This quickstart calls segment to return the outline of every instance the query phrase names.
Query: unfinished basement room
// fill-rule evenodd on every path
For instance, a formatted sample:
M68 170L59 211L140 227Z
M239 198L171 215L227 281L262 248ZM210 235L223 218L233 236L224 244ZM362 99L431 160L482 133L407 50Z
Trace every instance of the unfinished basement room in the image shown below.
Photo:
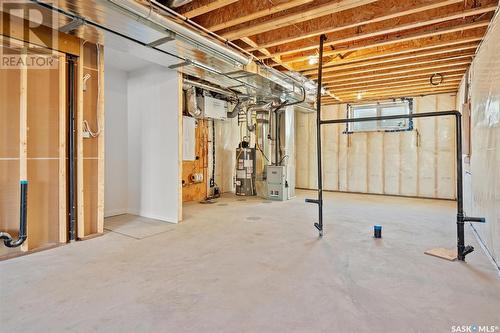
M500 333L500 8L497 0L0 0L0 332L139 332L358 333L441 332Z

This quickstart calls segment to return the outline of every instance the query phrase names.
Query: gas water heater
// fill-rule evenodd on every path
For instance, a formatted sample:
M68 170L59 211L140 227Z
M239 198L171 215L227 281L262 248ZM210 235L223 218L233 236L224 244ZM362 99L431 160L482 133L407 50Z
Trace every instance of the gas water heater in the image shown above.
M256 194L255 187L255 148L249 148L249 142L243 141L236 150L236 179L235 183L236 187L236 195L243 196L252 196Z

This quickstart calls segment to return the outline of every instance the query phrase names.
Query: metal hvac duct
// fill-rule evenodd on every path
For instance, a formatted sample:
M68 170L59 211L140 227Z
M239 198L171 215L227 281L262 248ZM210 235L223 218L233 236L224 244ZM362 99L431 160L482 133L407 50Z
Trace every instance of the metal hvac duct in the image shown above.
M251 59L223 45L198 34L198 33L186 27L155 12L152 8L148 8L134 1L126 0L108 0L106 1L129 13L129 15L133 15L142 20L151 22L166 30L167 30L175 34L175 38L198 45L202 49L206 49L210 50L214 53L223 58L240 65L245 66L251 63Z
M184 5L188 3L192 2L192 0L167 0L166 3L167 6L169 7L176 8Z

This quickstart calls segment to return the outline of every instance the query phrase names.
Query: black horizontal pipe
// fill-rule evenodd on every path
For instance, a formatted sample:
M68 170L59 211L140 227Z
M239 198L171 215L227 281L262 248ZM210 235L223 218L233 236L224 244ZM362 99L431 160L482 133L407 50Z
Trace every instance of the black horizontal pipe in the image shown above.
M382 120L399 119L408 119L415 118L434 117L454 115L455 116L461 117L461 113L458 111L452 110L454 111L446 111L432 112L409 114L393 115L385 116L367 117L338 119L322 120L321 124L328 124L349 123L359 122L374 121Z
M14 240L10 234L6 232L0 232L0 239L4 241L4 246L11 248L17 247L22 245L27 238L27 197L28 181L22 180L20 183L20 220L19 235L17 240Z
M321 120L317 122L317 130L320 134L321 125L362 122L396 119L407 119L431 117L451 116L455 116L456 143L457 185L456 183L457 199L457 256L460 261L464 261L466 255L475 250L472 246L465 246L464 226L465 222L473 222L486 223L485 218L479 217L467 217L464 212L463 205L463 172L462 149L462 124L461 122L462 116L460 112L456 110L449 111L427 112L423 113L407 114L383 116L339 119ZM318 137L318 172L318 195L322 195L321 168L321 146L320 137ZM320 226L322 231L322 201L320 197L320 200L306 199L306 202L318 204L319 208L319 212ZM318 117L319 119L319 110Z

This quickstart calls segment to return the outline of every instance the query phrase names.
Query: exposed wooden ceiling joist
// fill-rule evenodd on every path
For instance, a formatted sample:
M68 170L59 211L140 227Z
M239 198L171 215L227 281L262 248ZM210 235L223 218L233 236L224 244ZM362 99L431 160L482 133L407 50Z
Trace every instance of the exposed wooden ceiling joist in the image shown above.
M348 52L344 52L329 56L324 59L324 68L326 69L334 65L356 62L366 60L374 60L390 56L407 55L414 52L418 52L440 48L444 49L467 43L479 43L483 36L486 29L485 27L429 37L387 45L377 46L370 48L365 48ZM299 71L310 70L309 74L317 72L317 65L311 65L306 61L293 63L292 69Z
M188 18L193 18L210 12L233 3L237 2L239 0L197 0L180 7L177 11Z
M217 12L212 15L205 15L198 17L196 21L203 26L215 32L254 20L280 12L292 8L313 2L315 0L275 0L271 1L246 1L237 2L219 9ZM250 49L256 48L256 46L251 46Z
M467 30L487 27L489 23L489 19L452 26L435 30L434 28L431 28L427 31L409 34L403 34L405 35L389 38L388 37L373 40L369 39L350 44L345 45L333 50L324 52L325 57L336 54L340 51L341 52L352 51L370 48L377 46L383 46L402 42L422 39L430 37L436 36L444 42L446 39L442 36L447 34ZM303 53L285 57L281 57L282 62L291 63L309 60L310 56L315 54L314 53Z
M334 92L349 91L362 91L367 89L385 87L389 88L394 86L403 85L407 85L421 83L430 83L430 79L431 75L422 75L415 78L390 78L379 82L381 83L365 83L361 82L352 84L348 84L336 86L331 86L327 87ZM457 71L452 73L439 73L443 75L443 82L446 82L450 80L461 80L463 76L463 71Z
M403 77L405 78L416 77L424 75L431 75L435 73L447 73L453 71L461 71L465 72L469 65L470 64L466 63L461 65L453 65L442 67L437 66L437 67L428 68L424 69L420 68L410 71L404 71L401 73L383 73L379 75L375 75L371 77L365 76L361 82L359 77L352 77L341 79L332 80L331 82L325 82L324 84L327 88L334 85L339 86L343 84L349 84L363 82L368 83L381 82L379 81L390 79L395 79Z
M293 26L276 29L257 35L256 40L260 47L265 48L294 42L305 39L309 39L317 40L317 36L356 27L413 14L420 12L453 4L459 3L463 3L463 0L419 0L416 4L407 1L379 0L379 1L360 7L355 8L337 13L332 13L328 15L298 23ZM259 48L251 48L247 51L253 51Z
M317 59L319 34L327 34L328 38L323 51L323 84L329 96L325 97L326 103L339 102L333 96L344 101L355 101L360 90L366 95L362 100L407 96L441 92L456 92L459 83L470 64L500 0L263 0L259 1L215 0L196 0L179 10L205 27L236 43L259 58L268 65L279 69L297 71L313 80L317 78ZM429 80L434 73L441 73L445 77L440 86L432 87Z
M348 66L347 68L341 67L333 69L323 73L323 78L327 79L328 78L337 77L349 74L349 75L353 75L382 70L395 70L427 64L438 63L442 63L446 61L461 59L472 59L474 55L474 50L469 50L467 51L463 51L439 55L437 56L432 56L421 58L408 59L389 63L376 64L372 63L364 64L360 64L356 67ZM318 75L311 75L310 78L316 79Z
M362 98L360 101L356 98L345 100L334 100L334 99L322 101L322 106L343 104L347 103L351 104L373 102L377 102L383 100L388 100L396 98L425 96L429 95L450 93L451 94L457 94L457 88L453 89L435 90L431 90L425 91L427 90L417 91L410 91L407 93L390 94L386 95L370 96L370 98Z
M432 88L403 89L401 90L383 90L375 92L369 92L362 95L362 100L358 99L358 94L356 93L349 95L345 95L339 98L345 102L350 101L359 101L367 99L376 98L409 97L427 93L433 93L435 94L445 92L456 92L458 89L458 84L455 85L439 88L440 87Z
M459 59L461 60L445 61L441 62L437 64L427 65L417 65L406 69L392 70L385 70L369 72L361 75L356 75L355 79L361 80L390 75L402 74L415 72L423 70L433 70L437 72L442 68L448 68L452 66L460 66L467 65L471 63L471 59ZM343 75L323 79L323 83L339 82L347 80L351 80L353 77L351 74L347 73Z
M233 40L247 36L251 36L281 27L288 26L300 22L332 13L338 12L357 7L377 1L375 0L343 0L339 1L323 0L316 0L309 4L307 0L304 0L304 5L293 8L274 15L269 16L258 20L251 21L243 27L234 29L227 32L222 31L221 33L226 39Z
M375 65L393 63L403 61L414 61L422 58L427 59L440 55L452 54L461 51L475 51L478 46L479 42L472 42L463 44L453 45L450 47L443 47L435 48L429 51L419 52L419 51L407 53L373 58L365 58L360 60L335 63L334 65L324 67L323 73L352 68L356 68ZM303 75L311 75L311 77L316 77L317 71L315 70L310 70L302 72Z
M438 87L441 88L445 87L449 88L450 86L455 87L460 83L461 79L455 79L453 80L449 80L446 82L444 82L438 86L432 86L429 82L425 83L419 83L395 85L391 86L383 87L376 87L368 89L363 89L343 91L334 91L335 95L343 99L349 96L353 96L359 93L363 94L372 93L380 93L389 91L394 92L421 89L434 89Z
M465 17L474 16L494 11L496 7L484 7L486 8L473 9L466 11L455 11L453 15L447 14L443 15L437 18L431 18L424 20L417 17L413 18L414 22L407 24L399 24L395 21L396 26L392 25L385 26L383 22L375 23L376 27L366 27L361 31L357 31L350 29L333 34L329 34L328 40L325 44L325 49L352 42L371 39L375 40L379 37L384 37L392 35L396 38L402 39L407 35L410 37L416 34L423 34L435 31L439 29L449 29L466 24L472 24L477 23L472 19L465 19ZM308 57L316 55L318 47L316 40L293 43L267 49L272 54L261 58L271 57L275 57L299 53L306 53ZM489 19L485 20L487 26Z

